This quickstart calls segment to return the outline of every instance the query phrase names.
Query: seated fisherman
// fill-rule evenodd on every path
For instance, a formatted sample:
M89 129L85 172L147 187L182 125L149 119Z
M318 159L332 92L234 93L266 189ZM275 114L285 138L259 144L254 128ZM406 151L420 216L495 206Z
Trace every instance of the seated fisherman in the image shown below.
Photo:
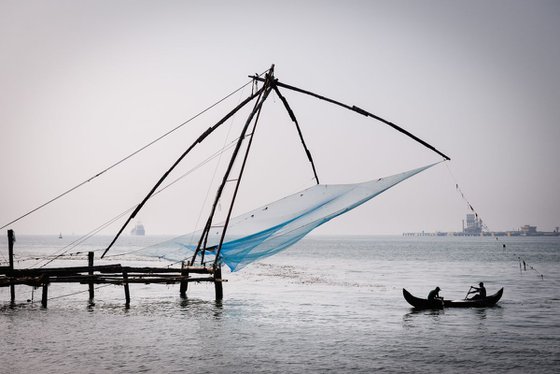
M483 282L480 282L478 287L471 286L471 290L467 294L476 293L473 297L470 298L471 300L482 299L486 298L486 290L484 286Z
M434 290L430 291L428 296L428 300L442 300L443 298L439 296L440 287L436 287Z

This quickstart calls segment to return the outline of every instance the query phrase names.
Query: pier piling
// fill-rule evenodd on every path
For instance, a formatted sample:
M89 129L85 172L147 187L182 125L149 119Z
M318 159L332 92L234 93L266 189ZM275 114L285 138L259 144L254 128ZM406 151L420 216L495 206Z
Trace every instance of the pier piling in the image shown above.
M128 278L128 274L127 270L123 270L122 274L123 278L125 295L125 304L126 308L129 308L130 306L130 296Z
M180 283L180 297L182 298L186 298L186 294L188 287L188 281L186 280L182 280ZM189 272L188 274L188 269L185 268L185 263L186 262L182 261L181 271L181 275L188 278Z
M49 280L49 276L45 277L45 282L43 285L42 293L41 304L43 308L47 308L48 292Z
M92 278L89 283L89 298L90 302L92 302L94 298L94 286L93 277L94 271L93 273L94 257L94 252L88 252L88 266L89 268L88 273L91 277Z
M9 259L9 270L11 273L14 269L13 252L15 237L14 231L10 229L9 231L8 229ZM10 297L12 306L15 302L15 288L14 284L10 284Z
M219 265L214 267L214 276L215 294L216 300L222 300L223 298L222 274L221 269L221 265L220 267Z

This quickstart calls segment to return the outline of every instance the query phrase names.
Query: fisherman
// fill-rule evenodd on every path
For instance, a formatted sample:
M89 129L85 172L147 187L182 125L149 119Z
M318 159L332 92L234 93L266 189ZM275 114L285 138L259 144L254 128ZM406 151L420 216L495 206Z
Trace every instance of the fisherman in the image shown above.
M470 298L470 300L482 299L486 298L486 290L484 286L483 282L480 282L478 287L471 286L471 288L467 294L476 293L473 297Z
M428 300L443 300L443 298L439 296L440 287L436 287L435 289L430 291L428 296Z

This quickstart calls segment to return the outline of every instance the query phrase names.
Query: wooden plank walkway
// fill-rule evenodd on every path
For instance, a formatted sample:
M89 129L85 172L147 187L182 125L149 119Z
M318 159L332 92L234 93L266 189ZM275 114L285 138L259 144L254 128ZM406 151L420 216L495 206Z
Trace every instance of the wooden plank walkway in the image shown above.
M8 230L10 266L0 267L0 287L11 287L11 304L15 303L15 285L25 285L33 287L43 287L41 306L46 307L48 298L48 286L53 283L72 283L87 284L89 288L89 299L94 300L94 284L112 284L124 286L126 307L130 304L129 284L139 283L148 284L180 284L180 296L185 298L189 282L213 282L215 286L216 299L220 301L223 297L222 282L228 281L221 278L221 267L193 266L186 266L182 264L181 268L136 267L126 266L119 264L100 265L94 266L93 261L94 256L93 252L88 252L88 266L63 267L20 269L15 269L13 265L13 251L14 235L12 230Z

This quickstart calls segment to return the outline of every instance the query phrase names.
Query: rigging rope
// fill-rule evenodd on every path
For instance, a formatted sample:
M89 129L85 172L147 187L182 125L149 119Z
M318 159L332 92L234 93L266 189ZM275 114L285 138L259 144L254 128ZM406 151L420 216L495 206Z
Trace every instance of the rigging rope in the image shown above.
M87 289L85 290L83 290L74 292L67 294L50 297L49 296L48 300L52 300L61 298L73 296L75 295L85 293L90 291ZM101 285L94 288L96 290L110 286L114 285L112 284L103 284L105 285ZM32 301L30 302L33 302L33 298Z
M59 258L68 254L67 252L77 247L104 229L135 209L136 205L122 212L91 231L83 236L75 240L59 250L57 254L42 257L34 264L29 267L30 268L37 266L42 262L50 258L50 260L38 267L42 268ZM186 177L209 162L231 149L234 146L238 139L236 138L227 145L217 151L195 166L160 189L151 196L154 197ZM150 247L146 247L126 253L133 253ZM92 251L95 252L102 251L102 249ZM76 252L77 255L82 252ZM117 255L123 255L124 253L122 253Z
M221 103L240 91L253 82L252 80L230 93L218 101L172 129L128 155L87 179L44 203L0 227L0 230L5 228L12 224L17 222L22 219L37 211L63 197L93 180L119 165L171 134Z
M99 226L85 235L77 239L70 243L66 246L60 249L61 252L45 263L38 267L41 268L51 263L55 260L66 254L70 250L75 248L101 231L134 209L133 206L110 220ZM29 267L31 268L37 266L43 261L44 261L46 257ZM100 250L94 250L95 252Z
M478 213L473 207L459 186L456 179L451 171L448 164L446 165L449 173L455 184L456 191L458 192L461 197L466 203L468 207L475 215L475 217L479 220L482 229L489 233L492 233L484 222L483 222ZM528 263L526 259L519 255L515 253L510 253L516 257L519 262L520 270L522 269L522 263L523 265L523 270L526 271L528 267L535 272L544 280L544 275ZM505 253L507 247L505 243L501 242L498 236L495 236L496 242L500 244Z
M138 205L117 233L111 242L100 257L103 258L113 245L122 233L128 224L138 213L153 194L170 174L195 147L210 135L237 112L256 97L260 95L260 91L246 98L243 102L229 112L221 119L217 123L210 127L204 132L187 148L171 166L160 178L152 188L150 191Z
M220 152L219 157L217 161L209 184L203 201L200 208L191 238L191 242L193 240L196 231L199 225L202 215L204 207L207 202L215 180L216 180L216 176L221 163L223 152ZM226 135L224 139L224 143L223 147L225 147L231 133L236 116L235 113L229 122L229 126ZM258 87L257 80L253 82L251 94L254 95L255 92L258 91ZM228 147L229 148L233 146L239 139L238 137L232 141ZM242 99L241 95L237 104L239 105Z
M152 197L158 194L172 185L178 182L199 168L203 166L215 158L219 156L221 160L221 156L235 145L239 138L234 139L226 146L219 150L185 173L156 192ZM146 249L160 245L168 241L168 240L158 243L145 247L133 250L128 252L104 256L107 257L112 257L121 256L127 254L135 253ZM127 211L127 212L135 208L134 207ZM206 196L208 196L208 191ZM179 261L175 263L182 262ZM197 223L198 226L198 220Z

